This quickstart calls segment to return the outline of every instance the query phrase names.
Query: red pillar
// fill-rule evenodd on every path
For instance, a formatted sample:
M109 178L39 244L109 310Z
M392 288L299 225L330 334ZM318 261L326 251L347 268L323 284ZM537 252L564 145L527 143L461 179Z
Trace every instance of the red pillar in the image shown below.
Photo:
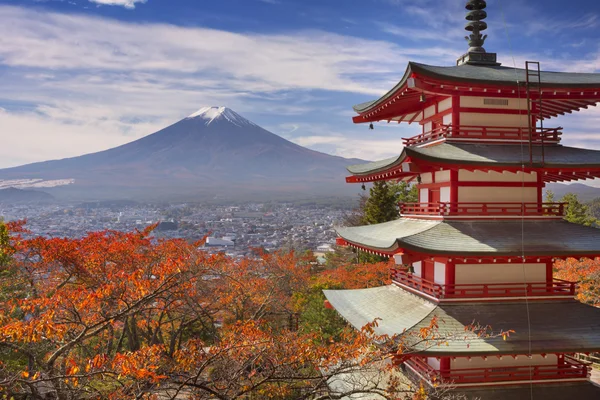
M452 295L454 292L455 279L455 275L456 267L454 262L448 261L446 265L445 271L446 295Z

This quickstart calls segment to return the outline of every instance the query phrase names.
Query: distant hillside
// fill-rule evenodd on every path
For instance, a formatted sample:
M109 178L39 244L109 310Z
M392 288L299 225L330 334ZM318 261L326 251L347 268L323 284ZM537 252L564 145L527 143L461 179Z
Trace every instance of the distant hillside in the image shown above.
M555 194L555 198L559 199L568 193L573 193L577 194L580 200L584 202L588 202L597 198L600 198L600 188L598 188L579 183L569 184L550 183L546 186L546 190L551 190Z
M14 168L0 170L0 179L39 179L74 183L70 185L48 189L56 197L82 200L123 199L145 200L256 199L266 200L283 198L298 199L325 196L344 196L358 192L359 186L345 184L346 166L363 161L333 156L308 149L288 141L264 129L225 107L207 107L160 131L117 148L73 158L36 163Z
M41 191L29 190L13 188L0 189L0 203L5 204L12 204L35 203L46 203L51 202L55 199L53 196L47 193Z

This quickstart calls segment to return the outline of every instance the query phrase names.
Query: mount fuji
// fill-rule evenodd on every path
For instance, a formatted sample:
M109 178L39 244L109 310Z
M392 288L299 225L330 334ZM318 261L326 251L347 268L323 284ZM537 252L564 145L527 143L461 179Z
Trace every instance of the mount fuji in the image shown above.
M239 199L297 198L343 196L358 192L357 188L345 183L345 166L363 161L332 156L302 147L273 134L225 107L205 107L181 121L150 135L116 148L72 158L42 162L0 170L0 180L11 180L39 182L68 182L72 184L44 189L58 198L76 200L127 198L143 200L184 200L218 198Z

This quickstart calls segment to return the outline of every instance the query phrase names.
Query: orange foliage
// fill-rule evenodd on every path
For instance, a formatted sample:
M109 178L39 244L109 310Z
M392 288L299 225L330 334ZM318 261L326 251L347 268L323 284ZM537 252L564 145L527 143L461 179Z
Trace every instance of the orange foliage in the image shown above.
M555 272L555 276L560 279L574 282L578 282L578 299L582 302L595 306L600 306L600 258L592 259L585 259L579 260L572 258L565 260L559 260L554 264Z
M222 255L208 255L183 240L156 240L151 237L152 227L141 232L97 232L80 239L41 238L25 239L18 236L23 230L22 223L11 226L13 237L9 279L0 280L0 354L14 357L12 364L0 364L0 395L21 395L41 390L52 390L61 398L77 398L84 395L115 399L155 397L159 394L177 395L181 390L195 398L217 398L230 399L252 395L258 398L308 398L342 398L343 392L332 393L327 383L330 378L375 365L409 348L399 338L375 337L376 320L359 332L349 328L343 331L339 341L320 340L320 332L299 332L288 329L287 321L298 309L298 296L314 292L315 285L349 288L373 287L389 283L389 265L385 263L361 266L343 266L315 274L310 263L291 254L264 254L256 259L233 260ZM375 378L371 383L348 389L355 392L384 394L388 398L399 398L413 391L392 378L384 389ZM432 326L420 332L416 340L433 341L438 327L432 322ZM386 374L392 366L388 363L377 370ZM379 347L372 346L373 341L380 343Z

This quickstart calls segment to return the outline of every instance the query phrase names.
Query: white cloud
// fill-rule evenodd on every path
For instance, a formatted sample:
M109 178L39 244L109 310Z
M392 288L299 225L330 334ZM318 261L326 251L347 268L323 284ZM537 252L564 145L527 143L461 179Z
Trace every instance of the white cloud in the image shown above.
M273 34L237 33L199 27L185 27L156 23L131 23L82 15L51 13L16 7L0 6L0 37L11 38L0 45L0 66L4 69L0 105L7 109L0 113L0 131L7 137L0 148L0 168L30 162L77 155L120 145L155 131L205 106L224 104L243 114L313 117L316 112L326 115L322 93L334 92L375 97L384 93L400 79L409 60L451 65L460 53L460 41L454 48L446 43L427 47L420 44L414 47L314 30L293 31ZM341 132L322 126L306 129L306 121L299 117L280 130L299 144L343 156L375 160L398 154L402 147L403 128L379 130L368 136L356 133L365 126ZM555 69L587 70L598 65L599 54L580 63L553 61ZM344 117L350 127L351 103L349 99L345 107L332 109L327 118ZM576 123L583 125L598 121L590 114L584 114ZM432 27L407 31L411 35L428 35ZM446 27L456 17L454 13L443 18ZM415 7L409 11L419 19L419 10ZM516 55L519 61L532 57ZM417 126L407 129L416 135ZM123 5L127 1L114 1Z
M147 0L88 0L91 2L103 5L120 6L122 6L126 8L131 9L135 8L135 3L146 3Z
M225 104L242 113L250 112L266 115L301 115L318 110L312 90L365 94L374 97L383 93L399 79L409 58L420 57L422 61L455 57L448 49L437 48L422 56L423 48L401 48L393 43L311 30L267 35L254 33L242 34L198 27L185 27L156 23L131 23L82 15L41 12L25 8L0 6L0 37L11 37L0 48L0 64L5 70L0 104L8 110L0 115L2 132L10 132L11 144L0 148L0 167L75 155L125 143L156 130L207 105ZM23 104L23 107L9 107L5 104Z

